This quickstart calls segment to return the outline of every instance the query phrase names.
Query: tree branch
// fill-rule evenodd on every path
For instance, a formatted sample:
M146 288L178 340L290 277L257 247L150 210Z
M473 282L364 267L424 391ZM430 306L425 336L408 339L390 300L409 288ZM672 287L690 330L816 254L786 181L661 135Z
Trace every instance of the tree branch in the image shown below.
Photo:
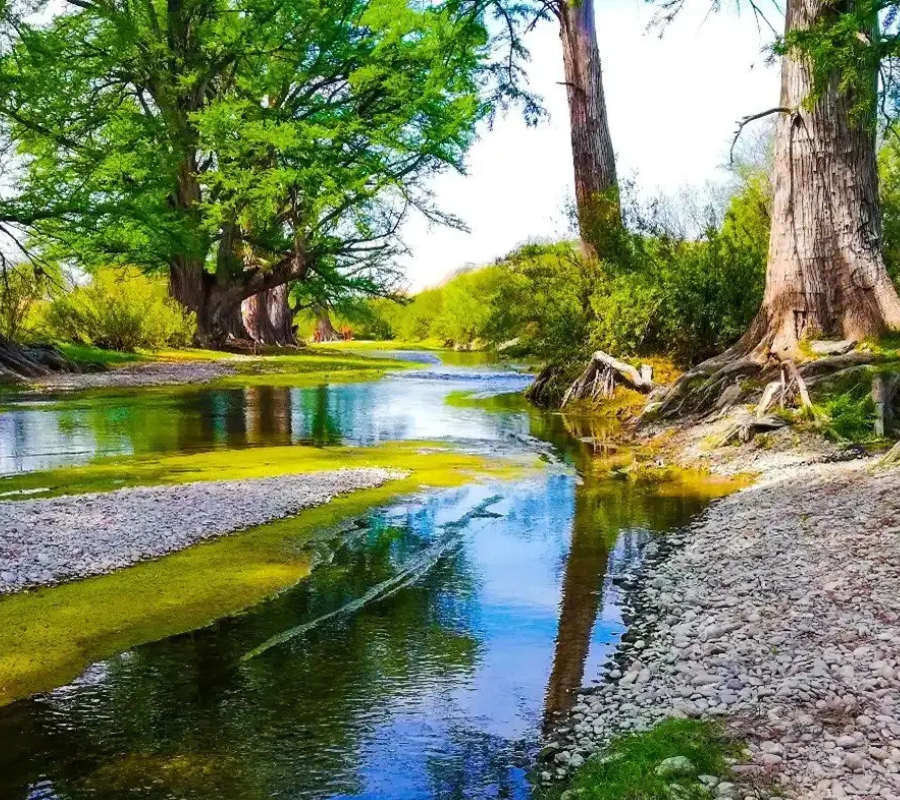
M733 165L734 161L734 149L745 126L751 122L778 113L792 114L794 110L786 107L775 107L765 111L745 116L739 121L730 150L729 163Z

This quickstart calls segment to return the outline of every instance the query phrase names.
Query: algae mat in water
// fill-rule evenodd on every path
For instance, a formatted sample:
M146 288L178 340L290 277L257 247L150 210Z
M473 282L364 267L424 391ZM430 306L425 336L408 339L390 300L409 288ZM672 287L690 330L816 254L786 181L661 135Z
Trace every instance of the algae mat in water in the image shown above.
M122 456L102 457L84 465L0 476L0 500L32 499L89 492L105 492L135 486L166 485L218 480L241 480L346 468L377 467L416 470L421 468L433 470L436 455L442 455L447 470L482 469L486 463L483 458L451 451L446 443L411 441L390 443L369 447L340 446L328 447L293 445L210 450L198 452L142 456ZM515 462L507 462L507 467L516 467Z
M464 484L477 475L498 478L521 476L527 468L526 461L488 461L482 457L434 447L428 451L407 445L375 448L356 448L368 464L411 470L407 478L339 498L291 518L195 546L180 552L107 575L0 599L0 704L63 684L78 675L86 666L145 642L192 630L251 606L306 577L314 565L314 540L325 533L339 531L341 526L372 507L429 487L448 487ZM269 450L309 451L314 448L293 447L192 454L195 469L189 479L249 477L348 466L343 448L318 450L320 460L298 451L292 469L284 469L287 454L279 452L276 458ZM176 480L162 481L155 468L133 474L133 482L182 482L184 473L169 473ZM258 456L255 468L249 463L248 453ZM120 473L132 468L119 462ZM98 484L81 476L92 489Z

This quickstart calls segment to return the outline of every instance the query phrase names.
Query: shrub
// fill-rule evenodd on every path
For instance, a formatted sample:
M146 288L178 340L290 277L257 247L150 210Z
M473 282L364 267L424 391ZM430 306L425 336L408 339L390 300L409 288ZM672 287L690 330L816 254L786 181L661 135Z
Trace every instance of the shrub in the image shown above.
M130 351L140 348L180 347L190 345L195 329L195 319L167 295L165 284L147 278L135 269L106 268L97 272L90 284L76 288L53 301L45 311L43 322L44 333L53 340L89 344L108 349Z
M37 304L43 296L43 287L31 266L19 265L11 267L3 266L0 270L0 335L8 340L18 341L28 337L29 333L31 318Z

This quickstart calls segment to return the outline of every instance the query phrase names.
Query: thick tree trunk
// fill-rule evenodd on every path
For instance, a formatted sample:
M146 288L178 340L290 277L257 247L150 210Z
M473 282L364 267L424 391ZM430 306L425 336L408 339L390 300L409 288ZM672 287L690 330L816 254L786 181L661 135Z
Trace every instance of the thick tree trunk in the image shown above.
M315 340L319 342L325 342L338 341L342 338L338 331L333 327L327 308L321 307L316 311L317 317L315 331Z
M261 344L286 345L296 345L296 339L293 329L293 314L288 302L288 286L285 284L247 298L242 305L243 322L249 336L254 341Z
M839 77L835 75L812 110L804 106L813 86L810 65L800 54L792 53L782 59L781 106L786 110L777 121L775 162L773 175L774 197L765 293L762 309L738 349L744 352L790 354L801 340L829 336L857 340L900 327L900 300L888 276L881 253L881 228L877 181L874 125L851 112L858 98L839 88ZM788 0L786 20L787 32L808 29L835 8L822 0Z
M614 153L608 123L592 0L561 0L559 7L564 66L569 108L577 210L582 240L588 248L602 255L606 238L621 224Z

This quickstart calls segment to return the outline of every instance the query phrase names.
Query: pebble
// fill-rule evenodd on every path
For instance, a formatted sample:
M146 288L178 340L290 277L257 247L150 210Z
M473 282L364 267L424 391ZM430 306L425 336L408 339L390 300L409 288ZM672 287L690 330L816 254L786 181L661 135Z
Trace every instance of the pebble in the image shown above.
M583 733L561 732L551 734L563 749L584 754L601 751L612 737L624 731L641 730L668 716L723 719L749 747L749 757L731 767L735 778L714 783L698 779L719 797L769 797L760 786L771 785L772 793L821 800L859 796L900 800L900 579L900 470L875 470L871 459L821 464L803 464L766 473L758 484L712 504L689 531L664 538L622 591L636 648L625 638L598 693L584 696Z
M139 487L47 499L0 502L0 595L40 585L48 585L105 573L180 550L193 544L293 515L304 509L329 502L334 497L352 491L380 486L388 480L404 477L405 473L374 468L360 468L239 481L198 482L174 486Z

